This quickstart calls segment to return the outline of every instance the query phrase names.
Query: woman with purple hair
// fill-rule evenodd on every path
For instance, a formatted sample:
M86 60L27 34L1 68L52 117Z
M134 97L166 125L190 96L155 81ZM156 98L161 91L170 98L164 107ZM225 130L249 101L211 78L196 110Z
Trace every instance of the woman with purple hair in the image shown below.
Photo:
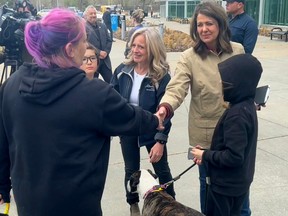
M84 20L72 12L64 9L54 9L49 14L39 21L30 21L25 28L25 43L28 51L34 58L35 63L25 63L7 79L0 89L0 204L10 201L10 191L12 186L19 216L77 216L81 215L90 216L102 216L101 201L107 172L110 146L110 136L125 135L138 135L155 132L157 128L163 130L157 116L141 109L130 105L108 84L98 79L89 80L85 75L84 71L80 69L87 46Z

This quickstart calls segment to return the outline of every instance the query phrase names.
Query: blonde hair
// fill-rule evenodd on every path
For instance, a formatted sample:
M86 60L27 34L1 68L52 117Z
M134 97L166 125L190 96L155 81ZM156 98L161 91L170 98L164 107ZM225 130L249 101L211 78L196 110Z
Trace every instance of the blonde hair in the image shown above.
M142 23L145 16L144 11L142 9L139 9L135 10L132 14L132 18L135 19L136 22L138 23Z
M146 40L146 46L148 57L149 71L147 75L147 76L151 78L153 84L157 83L159 81L164 77L167 72L169 73L169 65L167 61L166 60L167 55L166 54L166 49L162 39L158 30L150 27L151 28L141 28L135 31L131 38L129 45L131 49L131 47L136 37L140 35L144 36ZM127 59L123 62L125 63L123 64L130 65L136 64L133 59L131 52L130 52Z

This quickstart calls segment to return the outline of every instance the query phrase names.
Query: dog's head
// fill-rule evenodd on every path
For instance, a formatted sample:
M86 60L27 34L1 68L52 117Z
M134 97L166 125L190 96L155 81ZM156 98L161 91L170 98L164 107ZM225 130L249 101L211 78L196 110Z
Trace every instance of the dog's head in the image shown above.
M131 176L127 184L127 188L129 192L134 193L138 193L143 197L147 191L153 187L153 186L158 185L157 179L158 177L150 170L141 169L141 170L134 172Z

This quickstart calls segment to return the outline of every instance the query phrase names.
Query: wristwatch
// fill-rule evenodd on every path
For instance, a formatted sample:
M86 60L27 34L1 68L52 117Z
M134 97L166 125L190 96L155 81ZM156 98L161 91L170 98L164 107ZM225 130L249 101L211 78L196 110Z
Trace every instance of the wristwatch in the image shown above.
M168 135L166 135L162 133L158 132L159 133L156 133L154 138L156 142L160 142L159 143L164 145L165 144L167 143Z

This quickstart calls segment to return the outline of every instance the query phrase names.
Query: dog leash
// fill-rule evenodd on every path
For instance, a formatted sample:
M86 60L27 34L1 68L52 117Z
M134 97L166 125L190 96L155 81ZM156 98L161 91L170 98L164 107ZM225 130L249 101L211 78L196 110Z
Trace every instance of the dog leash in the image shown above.
M164 190L168 187L173 183L179 179L181 178L181 176L191 169L193 167L197 164L194 162L195 163L190 166L185 170L177 176L173 178L173 179L166 183L161 185L156 185L154 186L144 194L143 199L145 199L150 193L163 191Z
M162 185L161 186L162 189L165 189L170 185L181 178L182 175L184 174L196 165L195 161L194 163L181 173L177 176L173 178L173 179L166 183Z

